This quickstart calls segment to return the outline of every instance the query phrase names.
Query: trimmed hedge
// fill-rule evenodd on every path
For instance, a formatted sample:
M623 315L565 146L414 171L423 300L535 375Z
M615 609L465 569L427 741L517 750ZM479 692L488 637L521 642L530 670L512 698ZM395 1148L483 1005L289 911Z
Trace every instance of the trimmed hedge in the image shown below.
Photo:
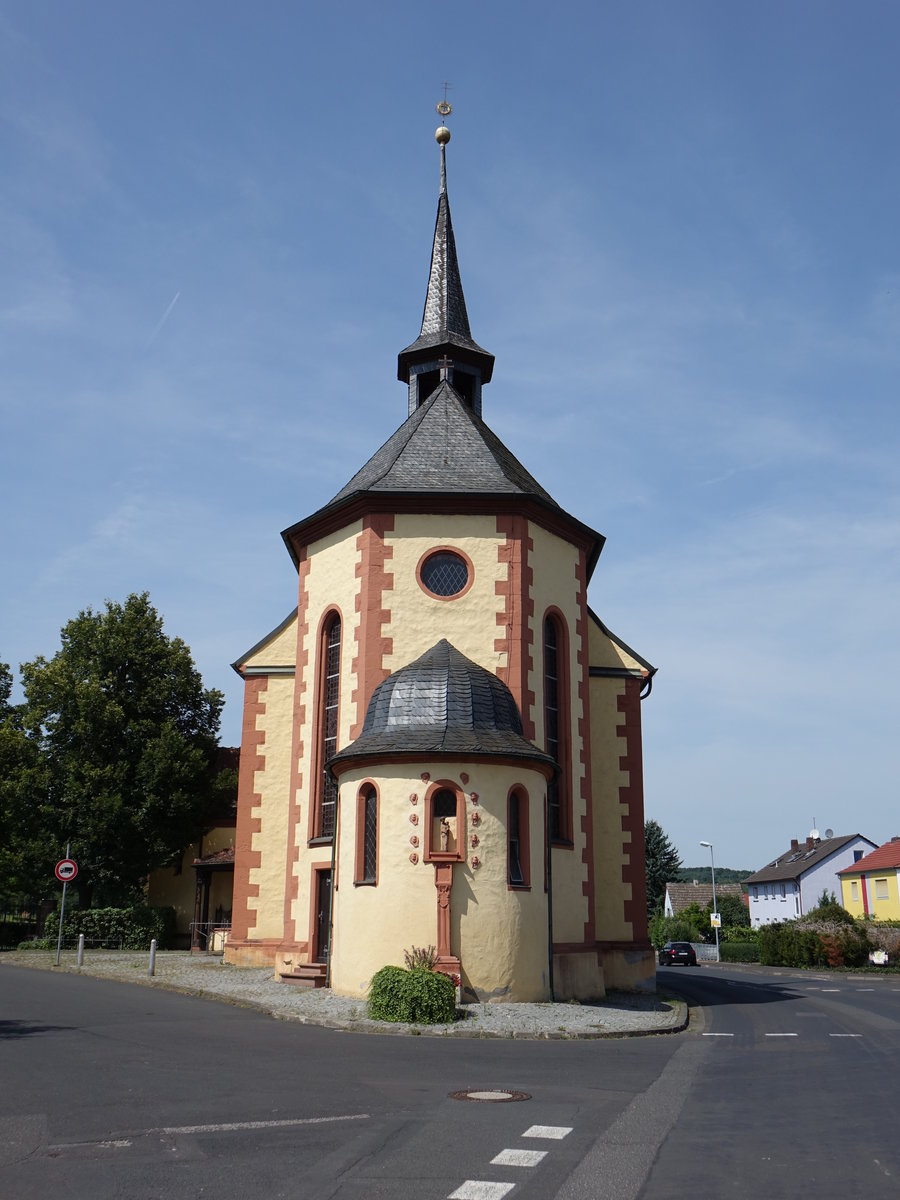
M66 909L63 926L64 939L69 940L84 933L86 945L106 944L127 950L149 950L151 940L155 938L159 950L170 949L175 933L176 917L174 907L140 907L130 908ZM44 938L31 943L24 943L21 948L56 949L59 916L58 912L47 917Z
M733 963L746 962L751 962L755 963L760 961L759 945L755 942L734 942L719 942L720 961Z
M456 1016L456 991L452 980L445 974L422 967L407 970L394 966L385 966L372 977L367 1003L367 1014L374 1020L420 1024L452 1023Z

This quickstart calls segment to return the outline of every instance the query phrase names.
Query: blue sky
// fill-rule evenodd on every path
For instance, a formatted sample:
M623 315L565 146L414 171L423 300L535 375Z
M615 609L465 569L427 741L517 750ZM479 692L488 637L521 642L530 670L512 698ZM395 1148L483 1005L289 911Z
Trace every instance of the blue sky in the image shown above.
M294 606L296 576L278 533L328 500L406 416L395 356L419 332L437 193L436 111L447 78L454 110L448 164L452 211L473 335L498 358L484 402L485 419L564 507L609 538L590 589L592 607L660 670L644 711L646 812L666 828L688 866L707 862L698 840L714 841L717 864L755 869L816 824L882 841L900 831L897 803L900 656L898 652L900 273L897 218L900 9L893 2L472 4L128 3L0 3L0 443L4 447L0 658L14 665L58 648L60 626L82 608L146 588L172 633L189 643L206 682L225 690L224 743L239 741L241 684L228 665Z

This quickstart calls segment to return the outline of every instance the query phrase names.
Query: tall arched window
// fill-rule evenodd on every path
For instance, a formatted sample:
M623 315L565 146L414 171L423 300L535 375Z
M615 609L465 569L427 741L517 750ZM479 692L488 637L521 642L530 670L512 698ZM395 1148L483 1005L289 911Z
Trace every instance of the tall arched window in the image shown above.
M370 783L360 789L357 801L356 852L354 883L359 884L377 884L378 797L376 788Z
M554 615L548 615L544 622L544 702L545 750L558 763L560 770L558 776L548 782L549 819L551 840L559 842L571 842L567 761L569 741L568 732L567 678L566 661L566 637L562 622Z
M340 692L341 621L337 613L324 624L320 654L320 678L318 692L318 781L314 837L333 838L337 797L337 785L324 765L337 749L338 720Z
M508 884L510 888L530 888L530 871L529 803L527 794L522 789L516 788L510 792L508 799L507 826Z

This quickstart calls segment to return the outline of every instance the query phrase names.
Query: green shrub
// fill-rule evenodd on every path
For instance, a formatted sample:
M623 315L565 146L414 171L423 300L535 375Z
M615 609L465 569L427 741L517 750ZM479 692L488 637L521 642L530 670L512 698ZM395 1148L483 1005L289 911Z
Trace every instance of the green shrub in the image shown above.
M454 1021L456 1013L456 995L454 983L447 975L420 966L407 970L394 966L385 966L372 977L367 1003L368 1016L376 1020L422 1024L438 1024Z
M171 946L175 931L176 917L174 908L137 906L130 908L114 908L92 909L67 908L64 919L63 935L67 942L83 933L88 947L99 944L130 950L149 950L151 940L156 938L158 949L165 950ZM44 937L41 942L50 944L50 948L56 949L59 917L58 912L47 917Z
M719 931L719 939L720 945L725 942L748 943L752 943L755 945L758 941L758 929L745 926L738 926L728 925L722 927Z
M649 938L654 947L658 950L668 941L677 941L700 942L706 940L701 932L695 925L679 916L675 917L667 917L658 915L651 919L649 930Z
M720 961L733 963L744 962L759 962L760 956L759 947L756 941L745 942L731 941L720 944Z
M384 966L371 979L367 1002L367 1012L372 1019L385 1021L396 1022L404 1020L402 1015L403 1005L402 996L403 982L408 973L404 968L393 966Z

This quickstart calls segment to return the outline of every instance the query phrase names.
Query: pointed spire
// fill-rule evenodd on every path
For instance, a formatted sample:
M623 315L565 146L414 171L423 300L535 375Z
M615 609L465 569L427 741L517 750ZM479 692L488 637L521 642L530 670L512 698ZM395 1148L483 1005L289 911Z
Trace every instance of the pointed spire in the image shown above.
M494 358L472 339L460 274L447 190L446 161L446 145L450 138L450 131L443 123L434 134L440 148L440 187L430 270L420 333L417 339L398 355L398 378L410 386L410 413L423 402L441 379L449 379L452 384L456 375L461 388L467 390L473 407L480 413L481 384L490 381ZM438 111L443 118L452 110L445 101L438 105ZM418 394L427 386L428 394Z

